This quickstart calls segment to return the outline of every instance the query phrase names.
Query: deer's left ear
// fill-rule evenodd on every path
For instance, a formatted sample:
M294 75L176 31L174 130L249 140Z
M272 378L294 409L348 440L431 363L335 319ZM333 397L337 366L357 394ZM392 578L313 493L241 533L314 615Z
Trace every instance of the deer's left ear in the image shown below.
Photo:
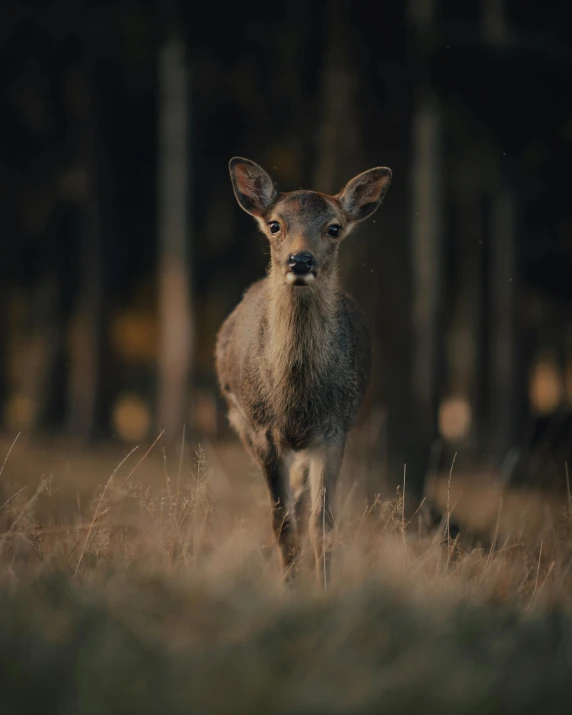
M372 215L380 205L391 183L392 173L388 167L376 167L360 174L349 181L336 197L340 202L350 222L362 221Z

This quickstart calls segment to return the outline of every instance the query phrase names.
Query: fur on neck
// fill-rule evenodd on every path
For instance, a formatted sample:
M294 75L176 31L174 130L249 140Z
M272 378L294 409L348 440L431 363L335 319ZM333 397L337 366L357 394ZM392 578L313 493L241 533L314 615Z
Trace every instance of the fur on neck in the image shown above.
M294 371L310 378L330 366L334 354L338 321L339 289L338 275L334 272L308 287L298 287L287 284L278 269L272 269L267 277L268 285L268 329L265 347L265 354L272 378L283 387Z

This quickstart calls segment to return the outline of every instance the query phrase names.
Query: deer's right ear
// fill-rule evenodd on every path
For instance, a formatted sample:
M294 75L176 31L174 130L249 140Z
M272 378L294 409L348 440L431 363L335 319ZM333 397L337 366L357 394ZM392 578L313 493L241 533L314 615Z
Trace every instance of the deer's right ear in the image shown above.
M229 163L230 174L234 192L239 205L248 213L256 217L262 217L274 203L279 195L279 191L270 176L256 163L240 157L233 157Z

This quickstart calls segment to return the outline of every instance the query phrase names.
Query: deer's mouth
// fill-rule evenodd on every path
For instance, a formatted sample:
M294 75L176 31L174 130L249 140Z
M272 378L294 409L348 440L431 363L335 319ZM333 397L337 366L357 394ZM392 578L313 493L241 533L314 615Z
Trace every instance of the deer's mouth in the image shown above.
M313 283L316 279L316 275L313 271L303 274L299 274L289 271L286 275L286 280L289 285L296 287L304 287L308 286Z

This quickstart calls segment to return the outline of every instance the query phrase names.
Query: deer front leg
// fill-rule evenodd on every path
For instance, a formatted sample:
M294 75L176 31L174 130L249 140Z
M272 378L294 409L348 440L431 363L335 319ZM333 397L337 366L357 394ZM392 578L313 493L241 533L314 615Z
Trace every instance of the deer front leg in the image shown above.
M309 478L310 482L311 513L309 524L309 533L315 555L317 576L319 581L326 587L330 580L330 571L331 551L334 522L334 508L335 492L343 456L344 442L325 444L311 453Z
M280 549L282 565L286 572L287 580L293 578L295 565L299 554L299 545L295 518L293 513L288 471L285 461L279 457L273 441L269 435L259 435L252 440L252 444L265 477L269 491L271 501L273 529Z
M294 509L298 536L301 541L304 538L307 515L308 499L308 479L310 464L307 452L299 452L294 457L294 461L290 469L290 486L294 504Z

